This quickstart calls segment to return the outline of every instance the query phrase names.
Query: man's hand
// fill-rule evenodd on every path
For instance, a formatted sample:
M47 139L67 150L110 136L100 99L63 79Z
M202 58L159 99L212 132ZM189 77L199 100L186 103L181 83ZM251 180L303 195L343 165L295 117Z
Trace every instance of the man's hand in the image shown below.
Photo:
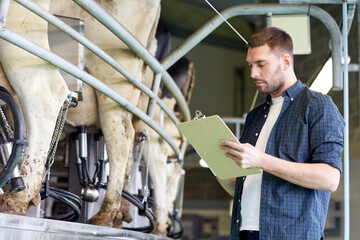
M238 166L245 169L252 168L262 168L262 162L265 156L264 157L265 154L250 144L246 143L247 144L241 144L237 142L229 140L222 140L222 144L220 148L226 151L226 156L230 158L235 161Z
M241 144L237 142L228 140L222 140L222 144L220 148L226 151L226 156L234 160L239 167L244 168L259 168L278 177L297 185L307 188L325 190L333 192L337 189L340 179L340 171L336 168L326 163L301 163L285 160L272 156L261 151L249 144Z

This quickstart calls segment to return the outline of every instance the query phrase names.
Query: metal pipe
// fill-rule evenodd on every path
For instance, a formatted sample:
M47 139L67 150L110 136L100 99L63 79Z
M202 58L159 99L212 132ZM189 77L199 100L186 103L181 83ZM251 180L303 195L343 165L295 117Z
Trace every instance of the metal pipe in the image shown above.
M240 137L241 131L239 130L241 130L240 126L244 124L245 124L245 120L244 118L228 117L223 117L222 120L227 124L235 124L236 129L235 130L235 135L238 140Z
M350 4L348 0L347 4L348 3L347 20L347 28L348 34L349 34L355 14L356 10L356 1L354 4Z
M357 34L358 32L357 41L357 45L360 46L360 11L359 12L360 6L360 1L358 1L357 6L358 9L357 14ZM360 49L358 46L357 59L357 71L358 89L358 93L360 93ZM360 103L360 94L358 94L358 103ZM360 112L360 104L358 104L358 112ZM358 119L358 123L360 126L360 116Z
M179 122L177 118L157 96L156 94L149 89L115 60L109 55L104 51L97 46L71 27L66 24L62 21L36 4L31 1L27 0L14 0L53 25L75 40L77 41L106 62L126 78L135 86L143 91L147 95L157 103L168 115L173 122L177 123ZM172 79L168 81L173 81ZM181 99L178 100L181 101Z
M154 78L152 92L156 95L158 95L159 90L161 81L161 77L162 75L161 73L157 73ZM155 106L156 102L155 103L154 99L150 99L149 107L147 113L150 118L153 119L154 114L155 110Z
M349 183L349 173L350 175L349 168L349 87L348 64L346 60L345 60L343 65L344 85L343 91L344 91L343 95L344 99L344 118L345 122L344 139L344 240L350 240L350 214ZM348 55L348 39L347 16L347 3L345 0L342 5L342 14L343 20L342 18L343 25L342 29L343 45L343 58L347 59Z
M0 28L1 28L5 27L6 23L7 16L10 3L10 0L1 0L0 3Z
M351 72L359 72L359 68L360 70L359 65L360 64L349 64L348 67L348 71Z
M332 50L331 56L333 60L332 64L333 70L333 85L332 90L343 90L342 65L342 60L341 62L342 56L341 52L342 50L342 45L341 34L338 26L334 19L325 11L322 9L313 5L312 4L309 10L309 15L318 18L325 26L329 31L331 38L331 52ZM344 30L347 31L347 29Z
M245 120L244 118L232 117L222 117L222 119L225 123L234 124L245 124Z
M139 56L144 60L155 73L162 73L166 70L164 68L149 52L137 39L112 16L109 13L93 0L72 0L84 9L117 36ZM186 120L190 120L191 119L187 104L185 99L181 92L170 76L171 75L166 75L170 77L163 78L164 84L172 94L179 104L178 104Z
M176 154L179 154L179 149L174 142L168 135L165 131L158 126L144 113L126 99L109 87L94 77L84 71L80 70L79 68L53 53L44 48L41 47L18 34L7 29L3 29L0 33L0 38L1 38L31 53L35 55L44 60L49 62L88 84L98 90L124 107L128 111L132 113L144 121L148 125L157 132L158 132L160 136L164 138L174 150Z
M139 56L143 56L143 60L157 73L162 73L164 70L163 66L158 62L153 60L154 58L149 52L130 32L118 21L103 8L97 3L93 0L72 0L80 6L96 19L98 20L106 27L118 37L128 46Z
M280 3L295 3L318 4L342 4L343 2L343 0L311 0L300 0L296 1L292 0L280 0ZM357 0L347 0L347 1L349 4L354 3L352 4L356 3Z
M320 20L330 32L332 48L333 70L333 83L334 89L341 90L342 88L341 57L341 51L342 47L341 34L336 22L326 11L314 5L278 4L255 4L253 5L240 5L228 8L222 11L221 13L225 19L228 19L235 16L246 15L265 15L270 12L273 14L308 14ZM165 69L167 69L171 66L213 31L224 22L220 16L216 15L188 38L163 60L162 63Z
M79 157L87 159L88 157L88 148L87 133L88 131L87 126L79 126L77 127L78 131L79 147Z
M170 75L168 72L164 72L162 76L163 78L162 77L163 82L166 87L171 93L176 100L177 100L177 103L183 114L185 122L186 121L190 121L191 119L191 115L189 110L188 105L186 101L183 95L177 86L177 88L174 88L173 84L176 84L170 79L172 79ZM185 101L183 101L181 100L184 99ZM178 101L180 99L181 101Z

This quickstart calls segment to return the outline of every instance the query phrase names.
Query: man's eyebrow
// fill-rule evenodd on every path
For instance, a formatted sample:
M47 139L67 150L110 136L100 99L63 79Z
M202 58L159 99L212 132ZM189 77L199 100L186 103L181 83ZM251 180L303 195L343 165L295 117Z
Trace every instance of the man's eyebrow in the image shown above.
M258 60L253 63L263 63L267 61L265 60L261 60L263 59L259 60Z
M264 63L267 61L265 60L258 60L253 63L249 63L251 62L246 61L248 65L259 64L260 63Z

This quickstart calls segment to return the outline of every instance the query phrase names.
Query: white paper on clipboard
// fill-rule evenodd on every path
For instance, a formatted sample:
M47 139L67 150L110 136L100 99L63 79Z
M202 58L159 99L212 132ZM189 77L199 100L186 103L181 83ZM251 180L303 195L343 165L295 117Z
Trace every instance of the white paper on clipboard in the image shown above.
M214 175L221 179L225 179L250 175L260 173L259 168L245 169L241 168L231 159L226 156L224 150L220 149L221 139L227 139L237 141L237 139L231 131L218 115L208 117L197 120L194 120L177 124L176 126L194 148L199 155L208 165Z

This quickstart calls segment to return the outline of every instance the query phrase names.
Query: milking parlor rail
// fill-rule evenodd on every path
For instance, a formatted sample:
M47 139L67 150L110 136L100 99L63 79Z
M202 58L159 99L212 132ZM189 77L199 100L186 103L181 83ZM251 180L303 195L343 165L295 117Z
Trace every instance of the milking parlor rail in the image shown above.
M184 140L180 150L164 130L152 121L154 110L154 104L158 104L171 119L175 123L180 122L157 96L161 80L175 98L186 120L190 120L191 116L186 102L180 91L166 70L182 57L225 21L221 17L215 16L194 33L181 44L160 63L115 19L111 16L93 0L73 0L101 22L148 64L155 74L153 87L151 90L146 87L113 59L90 41L57 18L29 0L14 0L55 26L101 58L129 80L133 84L150 97L151 101L149 110L146 114L137 108L102 82L51 52L39 46L6 28L6 18L10 0L0 0L0 37L53 64L88 84L117 102L142 120L157 132L167 141L182 160L187 144ZM305 14L316 18L324 24L330 33L331 41L331 55L333 62L333 89L344 90L344 117L348 126L348 69L346 61L342 65L342 48L347 56L347 36L346 29L343 29L344 49L342 42L342 38L339 28L333 18L321 8L310 4L254 4L250 5L239 5L224 10L220 13L227 19L236 16L245 15L288 14ZM348 129L346 129L344 140L345 151L344 156L345 194L345 239L349 239L349 211L348 206L349 198L348 193L349 189L348 176ZM343 4L343 23L347 21L346 1L334 1Z
M174 115L157 96L161 80L164 84L174 96L186 120L190 120L191 116L186 101L178 88L166 70L187 53L213 31L223 23L223 19L218 16L213 18L181 44L178 48L171 53L160 63L154 58L144 46L115 19L93 0L73 0L80 6L88 12L112 32L127 45L140 57L144 60L155 73L153 89L149 89L106 53L82 35L56 17L29 0L15 0L15 1L44 19L68 35L98 56L110 65L129 80L133 84L150 97L151 103L147 114L143 112L109 87L94 77L53 53L37 45L31 41L6 28L6 18L10 0L2 0L0 4L0 21L1 26L0 37L53 64L98 90L118 103L138 117L157 132L165 139L179 156L182 160L185 149L185 144L179 149L174 142L163 129L152 121L155 104L158 104L171 119L175 123L180 122ZM336 23L328 13L318 7L310 5L296 5L260 4L258 5L241 5L229 8L223 11L222 14L226 19L236 16L243 15L258 15L271 13L276 14L308 14L317 18L328 28L331 35L334 83L334 87L342 90L341 63L341 35Z

